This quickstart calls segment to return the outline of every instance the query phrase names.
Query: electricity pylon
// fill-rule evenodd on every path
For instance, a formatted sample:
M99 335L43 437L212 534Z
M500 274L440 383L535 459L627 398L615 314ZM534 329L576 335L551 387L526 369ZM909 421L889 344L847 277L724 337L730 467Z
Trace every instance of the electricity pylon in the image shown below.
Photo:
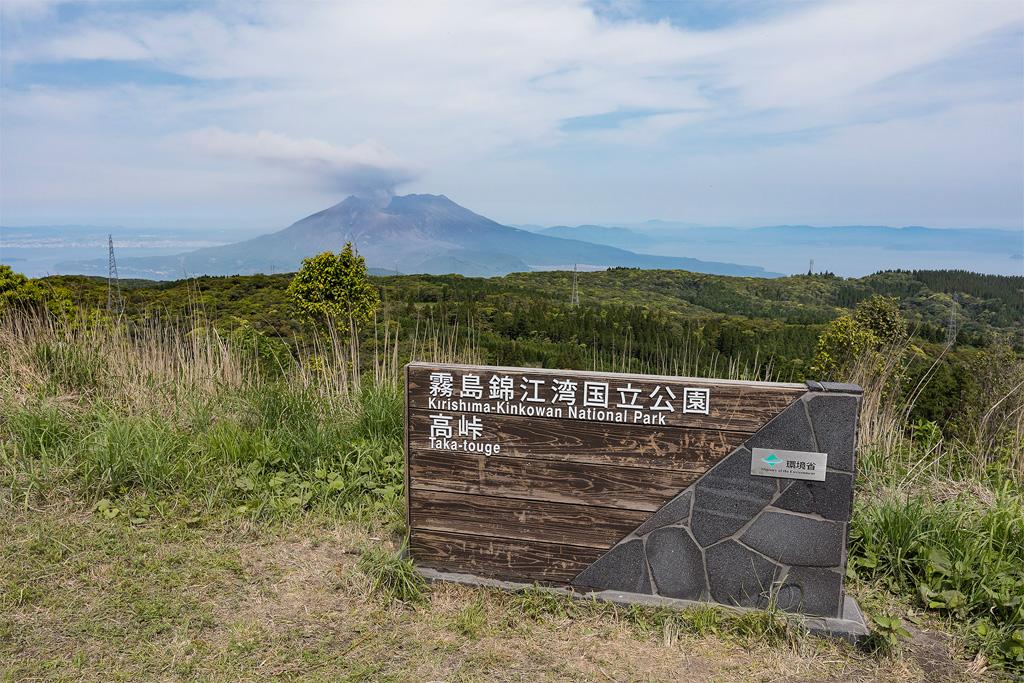
M112 235L108 235L108 278L107 307L108 313L121 313L123 308L123 300L121 294L112 238Z

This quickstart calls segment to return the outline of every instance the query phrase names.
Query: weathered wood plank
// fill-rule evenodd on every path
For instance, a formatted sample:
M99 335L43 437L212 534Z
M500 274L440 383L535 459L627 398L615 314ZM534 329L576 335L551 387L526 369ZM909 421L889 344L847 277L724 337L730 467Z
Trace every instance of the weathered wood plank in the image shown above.
M730 431L614 424L598 422L547 420L528 417L487 415L481 418L483 432L478 441L501 444L501 456L530 458L702 472L730 453L748 437L748 433ZM414 450L430 450L430 411L410 410L408 417L410 426L409 447Z
M690 471L670 471L581 463L550 461L438 451L420 451L413 449L408 458L413 489L505 496L510 498L623 508L629 510L653 512L696 480L702 473Z
M563 419L577 423L593 421L616 423L634 421L638 415L633 409L620 407L635 402L648 408L639 412L645 415L664 415L665 425L754 432L807 390L803 385L735 382L716 380L664 378L606 373L585 373L536 369L496 369L483 367L410 364L408 373L407 394L410 408L446 412L469 412L486 415L516 410L519 405L529 409L548 406L559 408L563 417L529 414L535 419ZM607 410L602 416L580 418L571 416L575 408L587 409L582 399L585 381L608 383ZM700 388L710 390L708 414L683 412L683 397L685 388ZM429 378L432 371L452 374L455 386L451 397L430 397ZM579 384L576 405L554 401L553 379L571 379ZM511 378L514 389L513 400L490 399L489 382L495 376ZM484 390L481 398L461 397L461 377L467 373L479 376ZM649 408L658 403L659 399L674 406L672 411L653 411ZM543 381L535 390L528 380ZM535 396L541 400L534 402L524 399ZM666 389L671 391L675 398L670 397Z
M605 552L599 549L539 542L504 539L413 529L410 538L410 552L417 565L445 571L524 582L566 583Z
M648 512L562 503L532 501L501 497L414 489L411 498L411 510L417 529L440 531L607 549L650 517Z
M411 411L409 405L407 393L406 393L403 410L403 478L405 497L404 513L405 517L406 529L411 528L412 520L410 506L411 477L410 456L411 452L410 445L411 419ZM408 385L410 370L410 365L406 365L403 371L403 376L407 387Z

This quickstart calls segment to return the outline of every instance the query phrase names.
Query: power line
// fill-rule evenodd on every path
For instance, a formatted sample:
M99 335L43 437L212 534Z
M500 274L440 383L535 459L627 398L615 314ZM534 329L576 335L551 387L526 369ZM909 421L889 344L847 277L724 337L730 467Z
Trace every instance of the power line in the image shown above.
M946 339L946 343L951 346L955 343L958 331L957 328L957 308L958 304L955 292L951 296L950 317L947 328Z
M574 264L572 284L572 289L570 303L571 306L579 306L578 277L577 264Z

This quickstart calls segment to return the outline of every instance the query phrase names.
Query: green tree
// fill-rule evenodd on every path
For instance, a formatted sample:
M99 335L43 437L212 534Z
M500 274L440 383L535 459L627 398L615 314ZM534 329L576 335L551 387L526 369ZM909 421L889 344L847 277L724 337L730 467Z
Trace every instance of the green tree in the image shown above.
M55 315L68 316L73 309L67 290L59 287L45 287L37 280L33 280L20 273L14 272L10 266L0 264L0 313L12 310L39 312L45 310Z
M905 351L905 343L908 339L906 323L899 310L897 298L875 295L858 304L851 315L844 315L832 321L819 337L815 358L811 368L813 379L834 380L849 380L852 368L859 363L865 363L864 367L875 366L880 369L897 354L902 355Z
M854 362L875 350L879 344L879 339L871 330L861 325L852 316L844 315L832 321L826 328L819 338L815 358L811 368L811 376L815 379L828 380L849 379L845 375Z
M908 337L906 323L899 309L898 300L894 297L874 295L869 298L857 304L853 313L853 319L861 328L871 331L877 338L879 344L896 346L904 343Z
M11 267L4 265L0 265L0 310L36 308L45 305L45 290L36 282L19 273L13 271Z
M356 254L351 243L347 243L340 253L325 252L304 260L301 268L288 285L288 296L293 305L306 317L325 323L338 320L346 320L353 329L371 319L380 302L378 291L369 280L364 258Z

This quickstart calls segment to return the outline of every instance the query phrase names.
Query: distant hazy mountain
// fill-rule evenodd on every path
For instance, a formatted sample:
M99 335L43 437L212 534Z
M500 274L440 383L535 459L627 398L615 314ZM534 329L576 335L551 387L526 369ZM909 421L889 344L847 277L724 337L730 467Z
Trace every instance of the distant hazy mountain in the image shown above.
M917 226L898 227L882 226L831 226L783 225L748 228L702 226L668 221L652 220L624 227L607 225L556 226L545 228L530 226L534 231L548 235L640 250L667 244L736 244L781 247L788 245L814 245L827 247L870 246L886 249L916 251L964 251L999 254L1019 254L1024 248L1024 233L1019 231L987 229L940 229Z
M394 196L386 206L353 196L336 205L305 218L280 231L233 244L205 248L173 256L125 258L118 260L120 275L162 279L201 274L221 275L295 271L303 259L327 250L338 251L345 242L352 241L374 270L413 273L458 273L466 275L494 275L539 269L570 268L577 263L583 270L617 266L674 269L720 274L756 276L775 276L762 268L688 258L641 254L601 244L543 235L503 225L465 209L443 195ZM106 273L106 260L97 260L57 264L63 272Z
M638 249L653 245L657 240L648 236L627 228L596 225L580 225L578 226L555 226L538 230L542 234L562 238L579 240L627 249Z
M941 229L912 226L898 228L885 226L842 226L820 227L804 225L780 225L747 229L718 227L687 228L664 234L658 242L678 240L700 240L710 243L727 243L762 244L776 246L788 244L816 245L835 247L870 245L886 249L917 251L965 251L996 254L1019 253L1024 245L1024 233L1017 231L985 229Z
M806 272L813 262L815 268L854 277L884 269L964 269L977 272L1010 275L1024 275L1024 231L967 228L947 229L855 225L822 227L803 225L784 225L748 228L696 226L679 222L649 221L643 223L599 226L589 225L536 228L536 232L625 247L638 252L747 263L782 272Z

